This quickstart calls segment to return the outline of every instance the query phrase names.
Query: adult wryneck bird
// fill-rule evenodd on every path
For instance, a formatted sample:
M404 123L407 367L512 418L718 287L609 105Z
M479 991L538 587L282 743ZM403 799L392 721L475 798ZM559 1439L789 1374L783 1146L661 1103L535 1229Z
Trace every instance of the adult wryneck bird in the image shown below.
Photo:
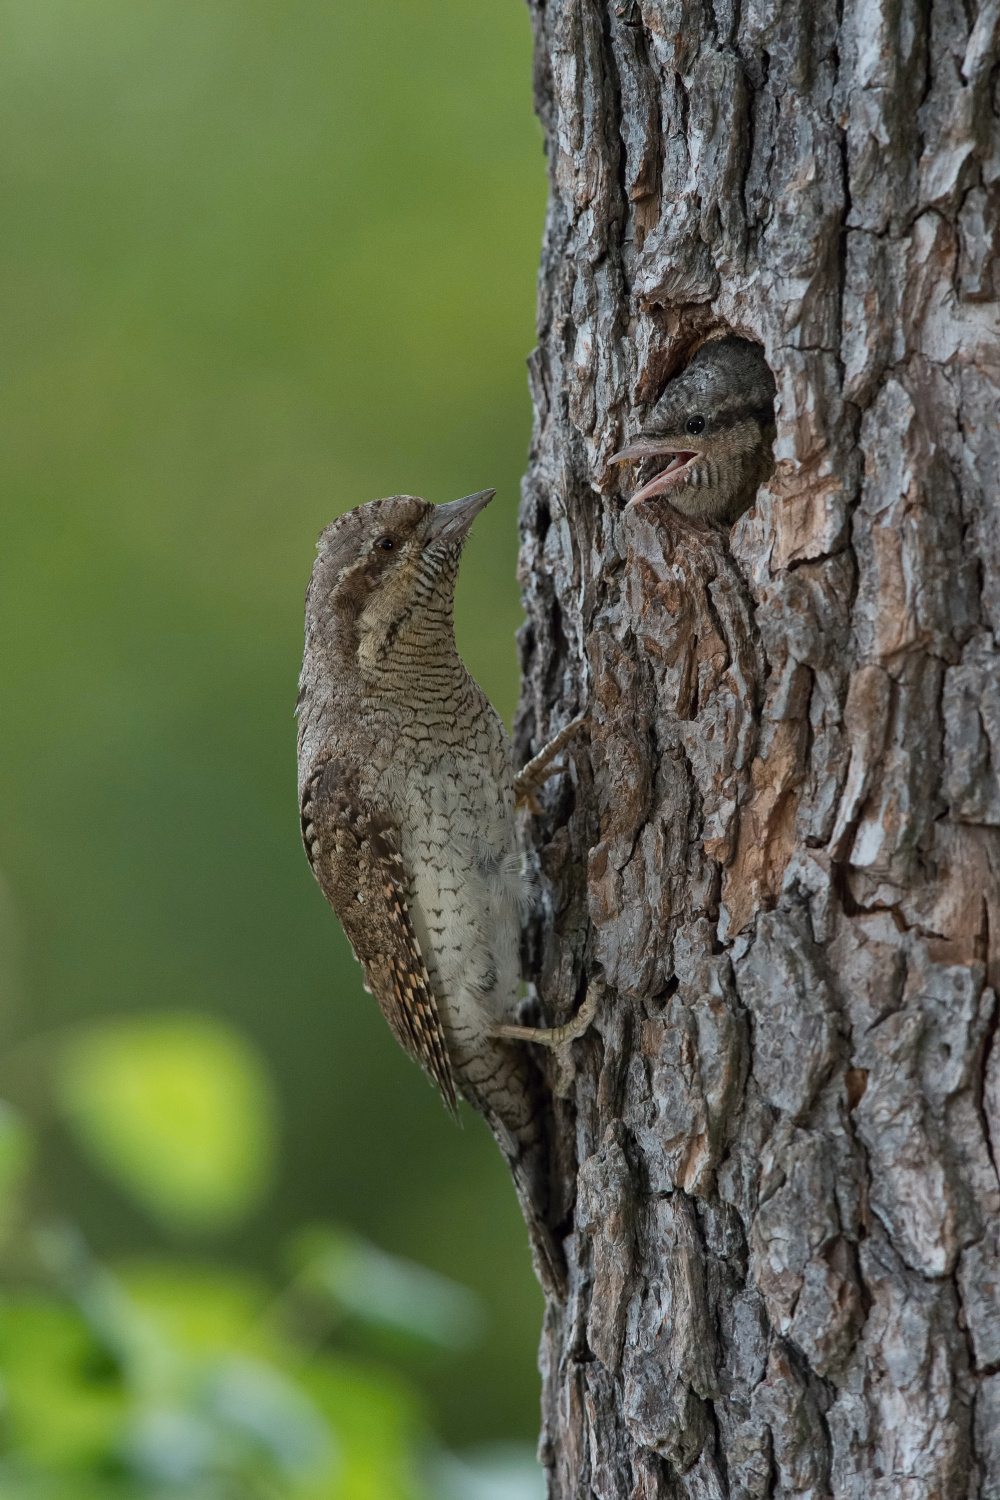
M299 703L299 791L304 843L314 874L343 927L371 991L400 1044L426 1069L453 1110L460 1093L485 1116L512 1170L544 1282L555 1291L562 1287L562 1258L547 1217L544 1098L523 1041L562 1044L583 1030L593 1009L583 1008L577 1024L546 1031L518 1026L522 889L514 816L517 802L530 803L577 724L575 720L516 778L505 726L457 654L453 623L453 594L461 553L470 526L494 493L487 490L440 507L410 495L370 502L342 516L322 533L306 599L306 638Z

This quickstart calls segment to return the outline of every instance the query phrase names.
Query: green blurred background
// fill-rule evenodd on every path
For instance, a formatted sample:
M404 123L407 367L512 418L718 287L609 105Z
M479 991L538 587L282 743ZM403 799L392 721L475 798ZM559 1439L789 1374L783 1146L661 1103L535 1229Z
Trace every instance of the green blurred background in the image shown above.
M294 717L303 594L318 531L342 509L400 490L441 502L489 485L499 490L466 549L457 608L459 644L473 672L508 720L516 700L516 494L531 422L523 362L533 343L534 280L546 193L540 133L530 107L530 23L517 0L2 0L0 47L2 426L2 788L0 970L4 1006L0 1090L29 1124L37 1156L25 1219L71 1221L102 1264L166 1254L175 1266L209 1261L277 1279L289 1235L312 1222L335 1221L480 1293L486 1309L479 1344L408 1367L430 1425L451 1447L536 1435L540 1301L512 1191L495 1147L470 1114L459 1131L381 1021L301 854L295 804ZM187 1211L152 1181L179 1150L170 1130L200 1132L197 1082L185 1093L199 1041L235 1056L235 1135L207 1173L233 1186L229 1208ZM156 1075L160 1031L94 1032L96 1020L181 1014L224 1022L160 1068L175 1101L147 1126L139 1118L156 1085L128 1061L136 1045Z

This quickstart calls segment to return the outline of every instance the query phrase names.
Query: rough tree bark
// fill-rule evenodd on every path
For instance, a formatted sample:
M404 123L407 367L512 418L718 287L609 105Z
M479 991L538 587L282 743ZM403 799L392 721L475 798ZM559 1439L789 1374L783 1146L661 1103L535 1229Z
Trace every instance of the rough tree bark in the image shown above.
M1000 976L1000 577L998 0L842 0L760 0L534 0L537 107L546 130L551 190L540 277L539 346L529 362L537 418L522 505L523 693L518 723L522 756L587 705L592 733L530 827L542 896L527 955L546 1019L565 1020L595 972L609 987L595 1030L547 1066L553 1101L553 1181L571 1269L570 1302L549 1305L543 1341L543 1456L558 1500L676 1497L1000 1497L1000 1057L994 989ZM607 462L704 332L725 327L763 342L779 388L777 474L729 537L692 526L662 500L622 516L625 475Z

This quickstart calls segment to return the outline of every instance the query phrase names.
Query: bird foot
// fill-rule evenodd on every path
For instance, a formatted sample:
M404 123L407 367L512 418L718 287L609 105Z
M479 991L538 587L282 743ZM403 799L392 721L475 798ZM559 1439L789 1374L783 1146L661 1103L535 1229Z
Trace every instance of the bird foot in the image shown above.
M597 1011L599 1000L599 984L595 981L588 986L586 995L576 1015L566 1024L553 1028L546 1028L501 1024L494 1026L492 1034L499 1038L529 1042L556 1048L566 1045L584 1034L589 1027Z
M535 756L525 765L515 779L515 807L526 809L535 816L540 816L543 811L537 797L537 791L548 779L565 771L567 767L563 764L553 765L554 760L587 721L589 715L585 712L576 716Z

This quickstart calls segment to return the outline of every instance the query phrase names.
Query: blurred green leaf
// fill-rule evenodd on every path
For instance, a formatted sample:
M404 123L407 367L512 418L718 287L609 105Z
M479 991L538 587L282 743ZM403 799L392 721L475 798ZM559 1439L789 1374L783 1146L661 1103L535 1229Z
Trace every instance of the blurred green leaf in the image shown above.
M123 1283L137 1307L178 1350L184 1349L203 1376L180 1424L176 1407L155 1407L135 1433L146 1448L131 1447L132 1459L150 1473L158 1448L161 1463L170 1450L158 1446L172 1430L190 1457L209 1440L218 1448L220 1433L239 1432L269 1449L289 1500L433 1500L418 1483L416 1453L428 1438L413 1392L397 1377L334 1355L305 1360L297 1346L284 1341L272 1320L264 1317L269 1299L266 1289L251 1278L214 1269L163 1264L134 1267L123 1272ZM317 1425L317 1414L328 1426Z
M399 1378L335 1355L308 1361L260 1315L268 1293L247 1277L175 1265L135 1268L120 1277L88 1258L80 1240L64 1233L60 1277L76 1307L41 1296L9 1297L0 1304L0 1373L7 1415L0 1432L0 1500L254 1500L437 1500L420 1482L418 1456L431 1442L413 1394ZM59 1231L49 1231L49 1260L56 1266Z
M271 1456L285 1473L305 1475L330 1465L332 1450L329 1432L312 1403L286 1376L261 1361L232 1356L220 1362L212 1371L202 1391L202 1401L215 1420L252 1439Z
M154 1218L170 1229L188 1231L218 1230L242 1219L260 1200L270 1183L275 1155L275 1110L269 1080L258 1058L241 1036L218 1022L195 1016L171 1015L102 1024L73 1035L62 1048L56 1094L67 1121L92 1161Z
M381 1371L360 1369L357 1364L327 1355L301 1367L300 1383L330 1422L341 1446L341 1465L337 1487L329 1492L303 1487L301 1500L371 1500L439 1500L434 1492L427 1493L418 1478L418 1455L429 1439L412 1392L400 1381Z
M292 1493L300 1483L321 1485L320 1493L330 1492L339 1464L334 1436L312 1399L285 1373L263 1362L233 1356L207 1365L187 1402L137 1404L130 1417L121 1450L135 1473L155 1484L187 1484L205 1481L215 1476L271 1478Z
M214 1354L233 1349L264 1356L272 1349L270 1329L265 1329L260 1319L274 1294L264 1282L245 1272L214 1266L193 1265L165 1260L147 1260L123 1265L118 1271L118 1279L135 1305L155 1326L161 1338L192 1353Z
M4 1428L6 1441L26 1462L47 1469L84 1469L106 1458L126 1412L127 1395L121 1374L78 1311L37 1295L4 1298L0 1306L0 1369L5 1397Z
M546 1500L546 1478L534 1454L526 1443L490 1443L461 1454L438 1454L430 1461L429 1485L435 1500Z
M545 1500L546 1486L544 1474L529 1446L522 1444L496 1444L459 1454L445 1453L435 1457L430 1466L430 1485L436 1500Z
M149 1268L121 1277L92 1262L76 1279L76 1296L121 1351L132 1403L120 1448L132 1471L155 1485L194 1485L222 1476L255 1480L248 1492L257 1495L256 1480L278 1486L276 1493L296 1493L299 1482L324 1482L319 1493L328 1493L339 1467L338 1444L317 1406L295 1381L294 1352L276 1341L258 1319L265 1293L247 1277L175 1267Z
M481 1336L485 1320L483 1304L475 1292L413 1261L394 1256L345 1228L324 1227L305 1231L295 1239L292 1255L299 1271L297 1284L330 1300L338 1310L351 1314L365 1322L417 1336L450 1350L465 1350L475 1345Z

